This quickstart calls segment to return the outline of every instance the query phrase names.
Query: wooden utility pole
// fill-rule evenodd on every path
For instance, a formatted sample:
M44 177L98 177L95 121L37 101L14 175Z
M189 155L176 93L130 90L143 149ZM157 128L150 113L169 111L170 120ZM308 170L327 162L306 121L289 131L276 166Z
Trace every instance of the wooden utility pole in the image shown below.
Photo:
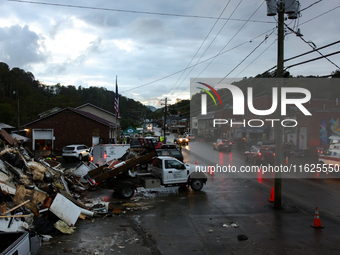
M163 122L164 134L163 132L164 136L164 142L166 145L166 125L167 109L167 103L168 99L166 98L165 97L165 101L164 106L165 104L164 111L164 124Z
M281 167L283 160L283 150L282 152L283 144L283 128L281 124L281 118L282 120L281 111L281 91L283 74L284 52L284 9L283 2L279 0L278 13L278 39L277 66L277 70L276 77L279 78L277 83L278 95L278 102L277 115L280 120L277 124L275 130L276 151L275 160L275 166ZM282 179L281 172L275 173L274 190L274 209L281 209L281 200L282 194L281 196L282 186Z

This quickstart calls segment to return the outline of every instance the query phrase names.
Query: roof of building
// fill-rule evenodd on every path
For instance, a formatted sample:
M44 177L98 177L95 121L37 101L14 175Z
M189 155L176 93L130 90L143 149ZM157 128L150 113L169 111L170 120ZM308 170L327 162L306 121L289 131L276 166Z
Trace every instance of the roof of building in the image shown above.
M50 114L33 121L25 124L25 125L29 125L39 121L43 119L47 118L60 113L67 110L71 111L88 118L93 120L102 124L113 128L115 127L115 123L114 123L102 118L88 112L82 111L74 108L68 107L65 108L60 110L52 113Z
M0 129L5 129L9 128L7 129L12 128L16 128L14 127L4 123L0 123Z
M75 109L79 109L78 110L84 107L89 106L90 106L97 109L112 115L115 116L116 116L116 114L106 110L90 103L85 103L87 104L84 104L75 108Z

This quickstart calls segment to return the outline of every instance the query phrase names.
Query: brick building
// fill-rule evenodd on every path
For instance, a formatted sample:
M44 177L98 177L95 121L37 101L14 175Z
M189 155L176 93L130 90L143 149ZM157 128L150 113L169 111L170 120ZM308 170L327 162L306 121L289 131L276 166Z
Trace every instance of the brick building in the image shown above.
M99 114L94 114L95 112L90 113L90 112L67 107L40 118L24 125L26 132L26 136L32 140L30 146L32 150L49 150L60 151L65 146L71 144L84 144L90 147L91 146L100 142L105 143L113 142L115 136L116 124L102 117L98 117ZM92 107L98 111L106 111L96 107Z

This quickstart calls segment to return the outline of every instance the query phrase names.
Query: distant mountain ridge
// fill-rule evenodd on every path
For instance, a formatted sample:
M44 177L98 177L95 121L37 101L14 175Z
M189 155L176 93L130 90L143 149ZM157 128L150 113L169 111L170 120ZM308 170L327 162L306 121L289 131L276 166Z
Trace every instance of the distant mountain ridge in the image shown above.
M153 110L153 112L157 110L157 108L153 106L147 105L145 106L148 107L152 112Z

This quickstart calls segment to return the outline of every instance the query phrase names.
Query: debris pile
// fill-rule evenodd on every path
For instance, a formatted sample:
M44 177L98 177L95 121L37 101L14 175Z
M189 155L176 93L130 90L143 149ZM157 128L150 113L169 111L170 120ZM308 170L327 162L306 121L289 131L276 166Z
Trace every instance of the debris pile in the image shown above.
M60 163L51 159L41 158L36 158L32 152L28 149L23 147L21 143L14 139L4 130L0 128L0 232L10 232L27 231L31 234L39 236L42 239L49 239L52 235L62 233L70 234L74 232L74 227L78 218L83 219L96 216L100 206L86 205L81 202L84 192L91 187L87 180L83 178L89 171L98 167L90 162L83 162L77 167L73 169L62 169ZM107 212L107 207L104 206L104 211Z

